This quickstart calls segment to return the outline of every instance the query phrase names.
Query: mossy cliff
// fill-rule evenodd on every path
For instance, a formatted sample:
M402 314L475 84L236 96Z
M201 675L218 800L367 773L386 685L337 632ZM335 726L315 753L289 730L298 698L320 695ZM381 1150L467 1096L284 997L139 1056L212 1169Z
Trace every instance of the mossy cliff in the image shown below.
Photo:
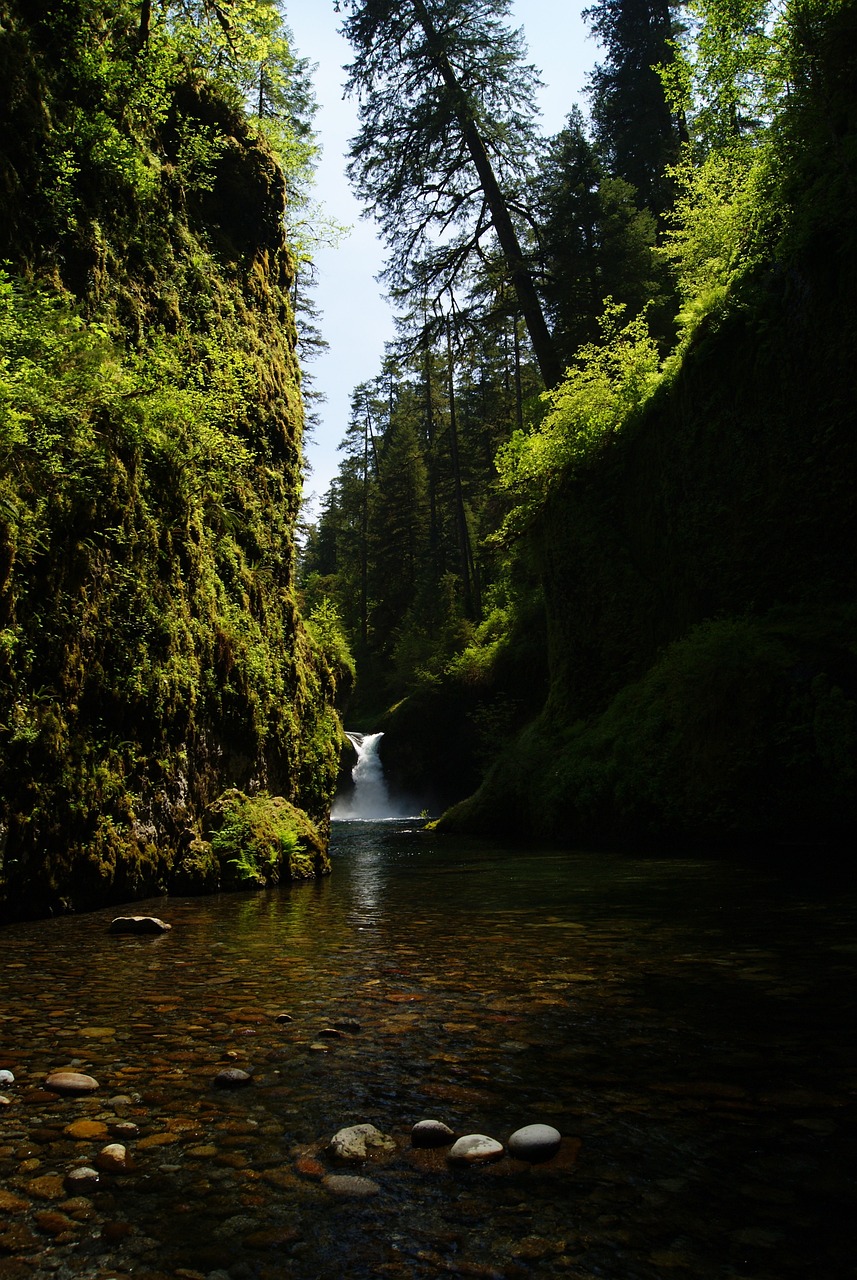
M326 824L338 763L337 683L346 673L327 658L297 616L293 587L293 537L300 492L302 410L289 291L293 270L284 231L285 182L277 161L248 124L238 91L202 72L166 37L141 43L139 6L69 0L62 5L0 2L0 112L5 122L0 177L0 419L0 918L160 893L217 888L223 871L205 814L227 788L282 797L303 814L318 837L295 873L324 871Z
M851 859L857 809L857 510L854 497L857 474L857 238L853 203L827 207L790 261L759 269L707 316L673 378L552 495L532 534L540 554L548 616L551 688L545 709L496 766L478 793L446 814L441 826L579 843L717 850L793 845Z

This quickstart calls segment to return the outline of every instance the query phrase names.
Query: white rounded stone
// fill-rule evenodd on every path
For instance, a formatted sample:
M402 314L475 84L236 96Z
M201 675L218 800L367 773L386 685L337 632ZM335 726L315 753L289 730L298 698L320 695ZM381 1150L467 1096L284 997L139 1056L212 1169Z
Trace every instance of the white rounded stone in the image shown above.
M509 1153L513 1158L534 1162L547 1160L553 1157L559 1149L561 1141L561 1133L553 1127L539 1122L517 1129L510 1137L507 1144Z
M471 1134L460 1137L453 1145L448 1154L448 1160L470 1163L482 1162L497 1159L504 1155L504 1149L501 1143L487 1135L477 1134Z

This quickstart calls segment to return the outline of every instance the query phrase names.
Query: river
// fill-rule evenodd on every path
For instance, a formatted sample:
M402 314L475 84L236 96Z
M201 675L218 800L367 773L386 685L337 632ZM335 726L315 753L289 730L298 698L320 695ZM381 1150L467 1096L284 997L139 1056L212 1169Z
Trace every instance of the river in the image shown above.
M0 929L0 1068L14 1073L0 1110L0 1280L35 1276L212 1280L560 1276L592 1280L854 1277L857 898L852 890L808 888L799 878L717 862L523 850L441 836L403 822L335 822L332 877L271 892L153 901L127 909L168 919L172 932L152 939L106 933L116 909ZM540 1166L503 1158L480 1167L452 1167L443 1151L413 1151L409 1129L424 1117L504 1141L520 1126L543 1121L564 1135L558 1157ZM355 1169L337 1169L326 1145L340 1127L370 1122L396 1141L396 1152ZM102 1172L97 1188L71 1197L62 1181L75 1165L92 1165L122 1123L136 1125L123 1172ZM99 1082L96 1094L74 1100L44 1090L44 1078L59 1067L86 1072ZM358 1172L378 1188L368 1199L339 1193L326 1176ZM252 1073L252 1083L235 1091L214 1087L216 1073L232 1065Z

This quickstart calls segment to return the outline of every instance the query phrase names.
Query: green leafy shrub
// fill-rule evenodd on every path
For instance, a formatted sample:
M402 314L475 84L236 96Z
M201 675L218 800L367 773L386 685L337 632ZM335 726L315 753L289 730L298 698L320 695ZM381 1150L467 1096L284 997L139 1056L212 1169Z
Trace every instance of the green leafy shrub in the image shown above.
M275 885L281 881L308 878L328 868L321 838L305 815L281 797L261 793L251 796L231 789L209 808L206 819L212 849L220 864L222 887L263 887Z

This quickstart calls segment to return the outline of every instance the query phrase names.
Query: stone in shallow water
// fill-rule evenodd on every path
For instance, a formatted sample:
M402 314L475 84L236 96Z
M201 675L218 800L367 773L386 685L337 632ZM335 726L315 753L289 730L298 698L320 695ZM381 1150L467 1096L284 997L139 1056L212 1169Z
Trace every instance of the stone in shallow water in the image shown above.
M342 1160L361 1160L373 1153L391 1152L396 1149L395 1140L381 1133L373 1124L360 1124L339 1130L330 1141L329 1149L333 1155Z
M335 1020L331 1023L332 1027L345 1033L358 1034L361 1030L361 1025L358 1020L350 1017L346 1017Z
M438 1147L451 1144L455 1139L455 1134L445 1123L432 1119L425 1119L414 1124L411 1131L411 1138L413 1146L423 1148Z
M504 1153L504 1149L501 1143L489 1136L478 1134L470 1134L459 1138L453 1145L448 1154L448 1159L456 1162L474 1163L499 1159Z
M238 1068L226 1068L217 1073L214 1079L215 1086L222 1088L233 1089L245 1086L251 1083L252 1077L249 1073Z
M539 1123L535 1123L516 1130L510 1137L508 1141L509 1154L514 1158L531 1162L538 1162L551 1159L559 1150L561 1142L561 1134L554 1127Z
M106 1137L108 1133L108 1127L104 1122L87 1119L80 1119L68 1125L64 1130L64 1134L77 1140L88 1140Z
M49 1075L45 1082L46 1089L65 1094L84 1094L96 1091L99 1087L98 1082L91 1076L73 1071L58 1071Z
M7 1087L13 1083L14 1083L14 1074L8 1070L4 1069L0 1071L0 1087Z
M109 933L125 933L143 935L158 935L170 931L172 926L156 917L148 916L126 916L114 918L111 923L108 930Z
M97 1170L88 1166L77 1166L69 1171L65 1176L64 1183L65 1188L72 1196L81 1195L86 1191L94 1190L100 1182L100 1176Z
M120 1143L112 1143L104 1147L96 1158L98 1168L108 1172L124 1172L127 1167L127 1154L125 1146Z
M380 1186L374 1180L360 1176L339 1174L331 1174L323 1179L322 1184L327 1190L336 1195L363 1198L374 1196L380 1192Z
M28 1201L23 1199L11 1192L0 1188L0 1209L4 1214L11 1213L22 1213L29 1209L30 1206Z

